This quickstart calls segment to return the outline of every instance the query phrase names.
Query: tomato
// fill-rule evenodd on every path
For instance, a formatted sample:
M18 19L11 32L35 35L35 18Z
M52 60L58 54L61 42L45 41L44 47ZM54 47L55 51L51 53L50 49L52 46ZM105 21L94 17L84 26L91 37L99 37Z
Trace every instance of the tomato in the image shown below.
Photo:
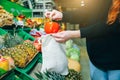
M58 32L60 27L58 23L56 22L46 22L44 28L44 29L47 34L52 33L57 33Z
M25 16L21 14L17 17L24 19L25 17Z

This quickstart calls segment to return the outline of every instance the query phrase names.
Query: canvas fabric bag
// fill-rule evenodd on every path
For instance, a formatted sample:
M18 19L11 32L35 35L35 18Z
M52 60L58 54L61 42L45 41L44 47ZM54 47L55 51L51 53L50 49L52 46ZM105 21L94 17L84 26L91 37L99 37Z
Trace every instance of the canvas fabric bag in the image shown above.
M62 75L67 75L68 73L68 63L67 58L65 53L65 49L63 45L63 44L56 42L54 38L50 35L49 34L47 35L42 36L41 41L42 39L42 59L43 59L41 71L42 73L47 71L53 71Z

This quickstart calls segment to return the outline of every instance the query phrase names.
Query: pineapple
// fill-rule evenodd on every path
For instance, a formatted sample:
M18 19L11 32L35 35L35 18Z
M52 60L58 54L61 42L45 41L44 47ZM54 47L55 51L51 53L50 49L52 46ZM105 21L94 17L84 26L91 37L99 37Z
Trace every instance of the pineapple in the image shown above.
M0 54L2 54L4 56L8 56L12 57L15 63L15 66L22 68L25 67L30 60L33 59L34 55L38 52L37 50L32 43L28 42L23 42L23 38L22 40L16 33L14 36L8 33L9 34L5 35L4 40L4 47L0 50Z
M35 74L37 78L36 80L65 80L65 76L58 74L60 73L45 71L47 72L41 73L42 72L35 73Z
M11 52L10 48L2 48L0 52L3 56L11 56Z
M12 48L7 48L1 49L1 54L4 56L10 56L14 59L15 63L15 64L17 67L21 67L21 68L26 66L27 61L28 63L28 58L26 53L21 49L18 49L14 47Z
M0 36L0 48L1 50L4 46L4 36Z
M17 67L21 67L21 68L25 67L30 60L33 59L34 55L38 52L37 51L33 44L31 43L25 42L22 44L14 46L16 47L6 48L2 48L0 51L0 53L4 56L10 56L14 59L15 63L15 64Z
M37 52L38 54L38 52L34 45L30 42L24 42L23 45L25 47L29 54L30 59L32 59Z
M69 74L66 76L65 77L66 79L64 80L82 80L81 75L81 73L71 69L69 69Z
M29 53L26 49L25 46L24 47L21 43L20 45L14 46L18 49L21 49L24 53L25 55L26 53L28 61L31 59Z
M13 48L14 54L12 56L16 63L16 66L21 67L25 67L27 62L28 62L28 58L26 53L21 49L15 48Z

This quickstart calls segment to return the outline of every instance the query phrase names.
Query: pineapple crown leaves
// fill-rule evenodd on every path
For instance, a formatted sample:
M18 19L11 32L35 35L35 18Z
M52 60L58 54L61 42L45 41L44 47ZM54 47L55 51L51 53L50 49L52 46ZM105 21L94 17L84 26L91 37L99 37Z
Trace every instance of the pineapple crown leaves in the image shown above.
M4 43L4 36L0 36L0 44Z
M4 36L0 36L0 49L4 47L3 44L4 46L5 41L4 40Z
M15 36L14 36L9 33L5 35L4 39L5 43L4 41L4 46L7 48L13 47L17 45L22 43L23 41L23 39L16 34Z
M66 80L82 80L81 72L78 72L72 69L69 69L69 74L65 76Z
M45 71L47 72L41 73L42 72L35 73L35 74L38 79L36 80L65 80L65 76L58 74L60 73Z
M37 78L37 80L82 80L82 77L80 72L76 72L75 70L69 69L69 74L65 76L58 74L60 73L45 71L47 72L41 73L42 72L35 73L35 74Z
M37 78L37 80L48 80L48 76L38 71L38 73L35 73L35 74Z
M44 77L42 73L38 71L38 73L35 73L35 74L38 79L36 80L41 80L39 79L43 80L43 77L46 78L45 80L47 80L47 76L45 77L45 75Z

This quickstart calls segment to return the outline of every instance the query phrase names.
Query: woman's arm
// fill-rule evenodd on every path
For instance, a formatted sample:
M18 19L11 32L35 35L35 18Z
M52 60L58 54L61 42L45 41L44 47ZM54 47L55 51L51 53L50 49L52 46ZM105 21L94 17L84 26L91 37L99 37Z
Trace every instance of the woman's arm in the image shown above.
M81 34L80 32L81 36L82 37L91 38L103 36L110 36L111 35L120 33L120 26L119 28L120 25L117 19L116 22L111 25L106 24L106 22L105 21L99 22L84 28L80 28Z
M80 36L80 30L71 31L67 30L68 31L57 32L59 33L53 33L52 35L55 39L57 42L65 42L70 39L75 38L79 38Z
M81 34L82 39L84 37L89 38L99 36L106 33L107 31L107 27L105 23L103 22L100 22L96 23L92 25L82 28L80 28Z

